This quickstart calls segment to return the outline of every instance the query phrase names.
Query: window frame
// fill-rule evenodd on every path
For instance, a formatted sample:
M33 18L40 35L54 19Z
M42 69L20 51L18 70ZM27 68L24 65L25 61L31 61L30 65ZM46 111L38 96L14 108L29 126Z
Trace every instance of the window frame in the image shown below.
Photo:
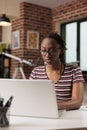
M76 22L77 24L77 61L80 61L80 23L83 22L87 21L87 18L82 18L84 19L74 20L62 23L60 27L60 33L64 40L66 41L66 25L72 23ZM65 63L65 58L66 56L64 52L64 54L63 60ZM87 74L87 71L83 71L83 70L81 71L85 74ZM80 62L78 64L80 67ZM66 43L65 42L65 44L66 44Z

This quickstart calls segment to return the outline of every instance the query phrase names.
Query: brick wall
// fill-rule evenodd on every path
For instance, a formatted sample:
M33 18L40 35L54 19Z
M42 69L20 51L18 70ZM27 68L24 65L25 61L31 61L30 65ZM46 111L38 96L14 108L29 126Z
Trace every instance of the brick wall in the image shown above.
M53 26L53 30L57 29L56 28L56 23L60 23L60 24L68 21L72 21L78 19L84 18L87 17L87 0L74 0L71 2L69 2L59 6L53 9L52 12L53 22L52 20Z
M0 43L2 40L2 27L0 25Z
M23 2L23 3L20 4L20 18L12 21L12 31L19 30L20 32L20 49L13 50L12 48L11 53L16 56L26 60L30 59L34 61L35 64L37 62L37 58L40 57L40 61L38 62L38 66L39 65L43 64L43 62L40 56L40 54L38 50L39 49L28 49L27 46L27 31L38 31L39 33L39 38L40 36L39 41L40 41L39 44L40 44L42 38L50 32L52 31L52 11L51 9L40 6L38 6L36 5ZM22 65L22 66L24 70L26 77L27 78L28 78L30 73L33 68L34 67L31 67L25 64ZM17 67L18 62L13 59L10 61L12 62L11 65L11 77L12 77L15 67Z

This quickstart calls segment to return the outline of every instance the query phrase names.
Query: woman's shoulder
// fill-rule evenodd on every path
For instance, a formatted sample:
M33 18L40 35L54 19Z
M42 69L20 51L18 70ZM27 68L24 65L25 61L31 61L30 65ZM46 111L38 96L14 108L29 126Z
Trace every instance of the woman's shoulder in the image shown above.
M70 64L66 63L65 65L65 69L70 70L81 70L78 64Z
M65 66L68 68L79 68L79 65L77 64L73 64L65 63Z

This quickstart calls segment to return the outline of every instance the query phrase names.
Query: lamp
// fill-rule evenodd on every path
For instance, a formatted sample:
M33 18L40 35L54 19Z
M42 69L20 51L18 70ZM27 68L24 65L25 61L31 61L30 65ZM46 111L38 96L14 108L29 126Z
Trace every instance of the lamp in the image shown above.
M13 75L13 79L16 78L18 71L19 70L20 71L23 78L24 80L26 78L22 68L20 65L20 64L24 63L30 65L31 66L35 66L35 64L33 64L30 62L23 59L23 60L20 58L15 56L8 53L2 52L2 54L10 58L12 58L18 61L19 61L18 67L16 68L14 74Z
M7 16L6 18L6 14L3 14L1 18L0 16L0 26L10 26L11 25L10 20Z
M2 8L3 7L2 11L3 10L2 16L0 18L0 26L10 26L11 24L10 20L6 15L6 1L8 0L3 0L2 3L3 1L2 5L3 4Z

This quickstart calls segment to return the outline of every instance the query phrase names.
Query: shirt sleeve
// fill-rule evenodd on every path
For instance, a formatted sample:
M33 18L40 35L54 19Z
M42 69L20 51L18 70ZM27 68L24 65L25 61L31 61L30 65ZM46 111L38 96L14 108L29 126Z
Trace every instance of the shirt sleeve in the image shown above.
M82 71L81 71L80 67L76 65L77 66L73 66L73 83L79 82L83 82L84 84L85 81L83 77Z
M33 80L36 79L35 76L36 78L35 73L35 68L34 68L31 73L29 77L29 80Z

